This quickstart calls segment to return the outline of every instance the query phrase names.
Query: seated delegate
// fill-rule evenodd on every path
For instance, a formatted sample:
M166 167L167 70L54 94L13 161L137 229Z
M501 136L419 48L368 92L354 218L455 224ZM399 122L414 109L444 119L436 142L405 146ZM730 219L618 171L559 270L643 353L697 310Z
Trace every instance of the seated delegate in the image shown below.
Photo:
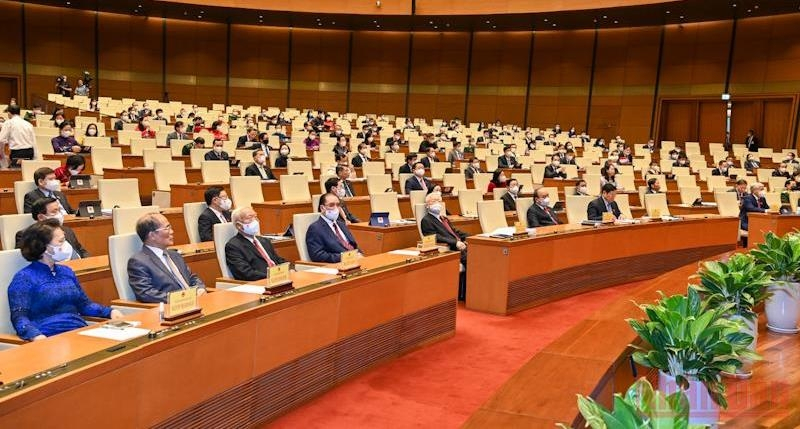
M57 200L53 198L43 198L33 202L31 215L39 223L52 219L56 220L59 224L65 236L66 240L62 247L70 251L70 260L85 258L89 256L89 252L82 246L73 230L67 226L63 225L64 217L60 210L60 207ZM17 248L21 248L22 238L25 230L16 232L15 240Z
M310 260L316 262L337 263L341 261L341 253L347 251L358 249L358 244L344 221L340 219L340 200L335 194L327 193L320 198L318 210L320 214L320 218L309 226L306 236L306 244Z
M24 213L31 213L32 204L37 200L43 198L55 198L59 203L59 207L63 214L73 214L74 212L65 195L60 191L61 187L61 182L56 178L55 171L48 167L44 167L37 169L34 173L34 182L37 188L27 193L24 197Z
M198 219L198 230L201 242L213 241L213 228L215 224L231 222L231 212L232 202L223 188L218 186L212 186L205 191L204 196L207 207L200 215Z
M168 250L167 247L174 244L174 232L166 217L157 213L151 213L143 216L137 221L136 232L143 243L142 249L130 258L127 265L129 283L138 301L151 303L166 302L168 293L194 287L198 288L198 294L205 293L205 285L196 273L192 273L190 269L180 254L174 250Z
M558 225L558 221L555 213L549 205L550 204L549 193L545 188L541 187L534 191L534 203L529 208L526 215L528 225L530 228L543 226Z
M587 220L598 221L602 220L603 213L608 212L612 214L614 219L617 219L621 217L621 212L615 200L617 189L613 184L607 183L601 187L601 196L598 198L590 202L587 208Z
M10 309L11 321L19 337L25 340L40 340L50 336L87 326L82 316L99 317L117 319L124 317L120 311L92 302L82 289L75 274L71 268L58 264L69 259L72 252L65 244L65 236L57 220L52 219L37 223L25 230L21 240L21 253L30 264L16 273L10 283L8 291L8 304Z
M225 244L226 264L230 270L233 278L237 280L252 281L263 279L267 277L268 268L277 265L288 262L276 253L269 239L260 236L260 225L255 211L249 207L244 207L234 211L231 216L238 233Z

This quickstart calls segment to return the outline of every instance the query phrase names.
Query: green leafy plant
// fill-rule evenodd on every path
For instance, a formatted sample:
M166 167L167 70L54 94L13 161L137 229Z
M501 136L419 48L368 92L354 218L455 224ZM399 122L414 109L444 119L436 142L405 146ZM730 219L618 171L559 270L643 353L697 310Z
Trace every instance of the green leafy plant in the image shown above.
M689 425L689 402L684 392L680 391L667 395L654 389L647 379L642 377L631 385L624 395L618 393L614 394L613 411L605 408L590 397L578 395L578 408L586 422L586 426L594 429L641 428L667 428L678 429L701 428L705 425ZM562 429L567 427L561 424Z
M766 272L772 276L773 280L779 284L797 280L797 273L800 268L800 235L794 233L790 233L780 237L769 231L765 236L765 241L757 245L756 248L750 251L756 261Z
M627 319L628 323L647 344L640 346L632 345L637 350L633 355L634 360L641 365L657 369L674 377L678 386L683 390L689 389L689 380L699 380L705 385L714 401L726 409L725 386L721 380L721 372L733 373L742 366L742 359L758 360L758 355L748 349L754 337L742 331L742 322L726 319L733 306L730 302L711 307L708 302L701 299L697 290L689 287L687 295L662 296L656 304L642 304L638 306L646 313L647 320Z
M699 284L691 286L703 295L708 302L709 306L713 308L727 303L732 305L730 310L732 315L737 315L752 321L758 317L753 308L765 300L768 296L767 287L771 282L771 278L761 265L757 264L753 256L741 253L732 255L727 261L710 261L702 264L699 271L692 277L700 280Z

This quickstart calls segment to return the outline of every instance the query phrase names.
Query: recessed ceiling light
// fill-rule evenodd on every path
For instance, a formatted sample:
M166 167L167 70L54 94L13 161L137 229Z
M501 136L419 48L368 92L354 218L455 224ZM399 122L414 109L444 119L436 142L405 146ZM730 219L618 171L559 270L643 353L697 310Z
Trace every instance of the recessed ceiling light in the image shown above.
M669 14L672 12L668 10L664 13Z
M618 20L614 20L614 24L618 24L619 23Z
M334 21L332 21L331 24L334 25L337 23Z
M548 22L548 19L546 18L544 18L544 22Z
M433 25L435 23L433 21L429 21L429 24Z
M753 8L755 9L759 9L759 5L754 5Z
M438 26L435 26L432 28L437 29L438 29Z
M681 16L678 18L683 19L685 18L684 15L679 15Z
M488 20L484 22L487 24L489 24L492 23Z
M495 29L498 27L495 25L493 25L492 28Z
M753 11L751 9L747 9L747 13L751 13Z
M608 18L607 15L603 15L603 19L607 19Z
M557 25L558 24L554 23L553 22L552 27L556 27Z

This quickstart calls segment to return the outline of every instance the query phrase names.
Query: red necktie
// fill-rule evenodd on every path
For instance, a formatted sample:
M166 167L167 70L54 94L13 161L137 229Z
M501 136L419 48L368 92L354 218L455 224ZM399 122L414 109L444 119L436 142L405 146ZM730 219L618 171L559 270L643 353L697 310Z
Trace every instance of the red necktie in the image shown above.
M270 258L265 250L258 241L254 238L253 243L263 260L264 259L267 263L269 267L271 267L275 266L275 265L274 261Z
M761 208L761 204L760 199L757 195L755 198L756 198L757 204L758 207Z
M451 235L459 241L461 240L460 238L454 231L451 227L449 223L449 221L446 217L442 217L440 218L444 226L448 231Z
M543 207L544 211L547 213L550 218L554 223L554 224L558 224L558 222L553 215L552 216L551 209L548 207Z
M336 237L342 245L344 247L348 250L353 250L353 246L345 239L340 230L335 220L332 224L334 228Z
M422 190L427 190L427 186L425 182L424 178L420 179L419 179Z

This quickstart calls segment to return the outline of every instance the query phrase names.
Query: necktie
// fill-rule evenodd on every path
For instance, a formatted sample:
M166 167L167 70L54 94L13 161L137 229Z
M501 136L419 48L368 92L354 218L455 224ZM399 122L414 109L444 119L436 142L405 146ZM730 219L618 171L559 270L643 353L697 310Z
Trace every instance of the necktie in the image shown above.
M53 198L56 199L59 205L59 208L63 215L68 213L62 204L60 199L56 197L56 195L51 191L48 196L49 198Z
M755 197L756 199L757 205L760 209L761 207L761 202L759 197Z
M558 224L558 222L554 216L553 216L549 207L545 206L546 207L542 207L542 208L549 217L554 224Z
M444 226L451 235L455 238L460 241L460 238L454 231L451 227L449 223L449 219L445 217L441 217L440 219Z
M275 266L275 265L274 261L270 258L265 250L262 246L261 243L259 243L257 239L253 238L252 242L262 258L263 259L267 262L268 266L271 267Z
M267 178L266 173L263 167L264 166L258 165L257 167L259 171L259 173L262 179L266 179Z
M169 256L165 250L162 255L165 260L168 267L171 272L176 278L179 282L182 289L188 289L190 287L183 277L175 264Z
M423 178L419 179L419 180L422 190L427 190L427 186Z
M348 197L352 197L353 195L349 185L347 181L344 181L344 184L346 192L346 196Z
M337 238L340 243L344 247L348 250L353 250L353 246L346 240L342 233L337 224L338 223L334 221L332 224Z

